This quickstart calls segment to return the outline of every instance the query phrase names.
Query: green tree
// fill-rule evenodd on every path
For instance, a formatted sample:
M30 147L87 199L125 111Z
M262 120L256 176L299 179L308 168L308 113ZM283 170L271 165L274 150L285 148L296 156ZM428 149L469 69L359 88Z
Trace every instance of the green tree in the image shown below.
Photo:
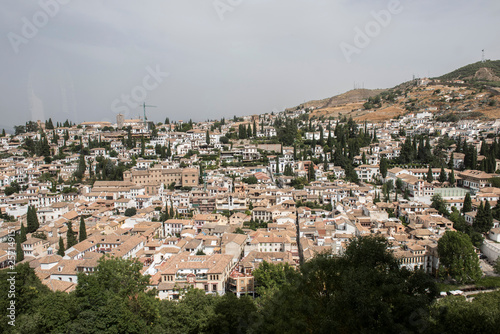
M388 248L388 242L382 237L370 236L351 240L343 256L336 257L326 254L320 254L311 260L304 263L295 277L281 286L268 300L263 300L259 319L255 321L254 332L289 333L388 333L413 332L417 331L421 325L409 317L415 309L421 309L425 312L436 296L437 289L431 277L420 271L410 271L400 268L398 262Z
M454 170L452 169L450 173L448 175L448 182L452 185L456 184L455 183L455 181Z
M479 293L468 301L465 296L451 296L441 299L430 308L431 326L425 331L431 333L454 333L458 334L479 333L493 333L497 332L500 325L500 292L496 291L491 293Z
M23 222L22 224L21 222L20 233L19 238L21 243L25 242L27 239L26 233L26 229Z
M39 227L39 223L37 215L36 208L35 207L30 205L29 207L28 205L27 218L27 231L28 233L32 233L36 231Z
M454 153L452 152L448 161L448 168L452 170L453 170L454 166Z
M386 158L384 157L382 157L380 161L380 172L383 178L385 179L387 175L388 167L388 162Z
M155 297L156 290L146 291L149 284L150 275L142 275L143 264L136 259L132 260L102 256L98 263L97 270L91 275L79 274L75 295L77 303L77 318L71 322L68 332L89 333L139 333L150 332L149 328L160 319L159 305Z
M84 176L86 170L86 166L85 157L83 153L80 153L78 166L76 171L75 171L74 175L77 179L82 180Z
M256 292L262 296L271 295L277 291L285 285L290 283L293 279L297 273L288 263L278 263L274 264L264 261L259 265L258 269L254 270L253 275L256 283Z
M23 251L20 239L18 239L16 243L16 263L18 263L24 260L24 251Z
M432 196L431 201L431 207L439 211L439 213L446 217L450 216L446 206L446 203L440 194L436 194Z
M133 208L127 208L125 211L124 215L128 217L132 217L132 216L136 215L137 211L135 207L131 207Z
M461 232L453 231L446 231L444 235L438 240L438 252L441 265L440 271L445 275L452 277L460 283L469 283L478 280L482 274L479 264L479 260L469 236Z
M479 233L487 233L493 226L493 217L489 201L487 199L483 207L483 202L481 202L476 214L473 225L474 230Z
M81 242L87 239L86 225L83 216L80 217L79 234L79 242Z
M209 130L207 130L206 133L206 141L207 145L210 145L210 137Z
M59 247L57 253L59 255L63 257L64 257L65 253L64 241L63 240L61 236L60 235L59 242Z
M440 173L439 178L439 182L442 183L446 182L448 178L447 175L446 170L445 172L444 167L442 167Z
M431 166L429 164L428 173L427 171L426 181L430 183L434 181L434 178L433 178Z
M68 221L67 226L67 232L66 236L67 244L67 249L71 248L74 245L78 243L75 233L72 228L72 222L70 221Z
M465 196L462 209L462 213L464 214L472 211L472 203L471 196L469 192L467 192Z
M233 293L226 293L224 296L217 298L214 307L214 314L209 319L207 333L212 333L216 334L221 333L245 333L253 322L257 308L252 298L247 296L242 296L241 298L237 298Z
M309 164L308 175L308 181L311 182L315 180L315 175L314 164L311 162L310 166Z

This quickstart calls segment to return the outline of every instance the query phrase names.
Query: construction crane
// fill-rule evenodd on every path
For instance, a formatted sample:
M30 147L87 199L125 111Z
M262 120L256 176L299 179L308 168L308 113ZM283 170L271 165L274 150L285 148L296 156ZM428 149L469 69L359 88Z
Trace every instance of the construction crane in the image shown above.
M147 122L146 111L146 107L158 107L156 106L150 105L146 105L144 101L143 103L143 108L144 118L143 118L145 129L147 126Z

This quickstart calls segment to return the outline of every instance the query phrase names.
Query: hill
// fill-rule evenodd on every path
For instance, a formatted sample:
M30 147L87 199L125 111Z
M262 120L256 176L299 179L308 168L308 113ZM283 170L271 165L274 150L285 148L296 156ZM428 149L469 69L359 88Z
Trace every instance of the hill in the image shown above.
M443 81L462 80L468 82L473 82L478 81L483 82L494 83L492 84L500 83L500 60L490 61L492 60L488 60L484 62L478 62L471 64L467 65L449 73L436 78L435 79Z
M315 100L307 102L303 104L304 108L312 108L319 109L334 108L348 104L353 103L365 102L368 98L373 97L386 90L384 89L355 89L339 95L324 99L320 100Z
M500 69L500 60L493 61L489 60L468 65L434 79L419 79L402 83L392 88L386 89L358 89L325 99L309 101L287 111L305 109L308 113L310 118L326 118L333 119L346 116L358 121L369 121L378 122L388 120L409 113L429 111L442 120L477 119L493 119L500 118L500 87ZM464 81L457 84L456 80Z

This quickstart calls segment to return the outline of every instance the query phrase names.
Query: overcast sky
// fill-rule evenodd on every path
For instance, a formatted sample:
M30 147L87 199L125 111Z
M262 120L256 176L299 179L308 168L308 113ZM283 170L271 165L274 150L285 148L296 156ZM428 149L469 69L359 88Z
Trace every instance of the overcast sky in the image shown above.
M399 4L385 0L153 0L149 1L113 0L47 0L39 1L1 0L0 5L0 59L1 73L0 126L11 129L13 125L51 117L54 122L69 119L75 122L105 120L115 122L117 113L122 112L128 117L136 117L143 112L138 105L144 101L157 107L148 110L148 119L156 121L190 119L197 121L283 110L309 100L329 97L352 89L355 85L367 88L387 88L416 77L437 76L481 59L481 50L485 49L487 59L500 59L500 4L498 0L401 0Z

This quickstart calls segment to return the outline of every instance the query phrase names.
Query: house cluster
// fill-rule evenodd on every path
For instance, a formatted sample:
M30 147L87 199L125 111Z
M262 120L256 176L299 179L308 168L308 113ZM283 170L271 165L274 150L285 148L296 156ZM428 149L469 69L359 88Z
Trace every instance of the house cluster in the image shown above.
M10 229L20 233L22 223L26 227L28 207L35 207L40 226L35 233L29 233L22 247L24 258L48 287L60 291L70 291L76 288L79 274L94 272L102 255L139 260L143 265L142 274L151 276L150 287L158 290L158 298L179 299L188 287L202 289L208 294L255 295L253 272L264 261L298 266L300 254L307 260L319 253L342 254L353 237L375 234L386 237L401 265L412 270L420 269L435 275L439 269L438 240L448 230L453 230L453 223L431 207L431 197L439 192L450 211L453 206L460 210L466 193L471 193L473 211L465 213L467 223L474 224L475 213L481 202L488 200L493 207L500 197L500 189L492 187L490 181L496 175L474 170L462 170L464 155L454 154L452 163L457 185L439 181L441 169L431 169L433 180L429 181L427 168L401 166L388 169L385 178L380 173L381 158L393 159L400 155L404 139L401 129L413 134L439 133L462 138L479 150L481 145L478 134L499 134L500 122L461 121L457 123L432 122L430 113L423 113L376 124L365 123L366 130L379 140L360 150L361 155L354 157L359 184L345 181L345 170L331 162L330 152L324 152L321 146L312 147L310 161L298 158L294 147L273 143L264 144L245 139L227 140L239 127L255 127L256 138L271 138L277 135L273 123L278 115L247 116L233 121L195 123L187 131L178 131L183 122L157 125L153 131L142 120L125 120L119 117L117 125L106 122L86 122L79 125L17 134L0 138L0 207L2 215L0 228L0 267L7 267L10 250L6 242ZM128 166L119 181L96 180L92 183L76 182L74 176L81 163L81 150L91 147L85 157L83 180L91 179L104 159L109 162ZM46 135L53 158L31 157L23 143L28 139L39 141ZM78 237L82 218L85 224L87 238L58 253L60 237L66 246L69 226ZM399 184L407 196L396 197L393 189L386 200L380 201L381 183ZM308 126L325 129L323 137L334 136L331 121L314 119ZM319 141L322 135L314 131L304 132L305 140ZM500 255L500 250L486 243L489 256L494 259ZM489 237L498 242L500 232L496 221ZM302 117L305 110L289 111L288 118ZM296 179L309 179L312 173L314 180L297 186ZM157 157L166 146L171 153L163 158ZM453 145L448 148L447 159L452 159ZM319 159L325 163L315 164L312 159ZM438 140L431 140L430 145L435 146Z

